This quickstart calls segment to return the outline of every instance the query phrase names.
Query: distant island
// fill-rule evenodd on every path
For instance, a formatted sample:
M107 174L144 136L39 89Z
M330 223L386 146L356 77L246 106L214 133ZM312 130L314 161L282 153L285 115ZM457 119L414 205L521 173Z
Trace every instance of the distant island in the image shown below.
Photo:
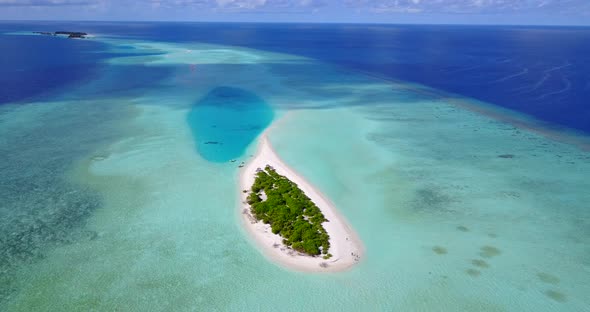
M46 32L40 32L36 31L32 33L52 36L64 35L68 37L69 38L87 38L85 37L89 35L88 34L84 32L74 32L66 31Z
M255 180L246 202L251 206L252 215L258 220L262 220L266 224L270 224L273 233L281 235L284 244L291 247L295 250L313 256L323 254L325 259L329 259L332 255L328 253L330 245L329 236L321 223L328 221L317 206L299 189L297 185L284 176L278 174L271 166L267 165L264 169L258 169Z

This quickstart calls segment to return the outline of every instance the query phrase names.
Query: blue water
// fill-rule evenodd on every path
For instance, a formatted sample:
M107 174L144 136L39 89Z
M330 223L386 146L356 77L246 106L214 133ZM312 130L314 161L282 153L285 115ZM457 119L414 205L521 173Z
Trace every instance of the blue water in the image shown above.
M20 30L42 30L62 28L81 29L85 31L130 36L161 41L180 42L196 41L243 46L306 56L341 65L348 69L366 72L388 78L419 83L445 91L470 97L515 110L555 125L590 132L590 106L586 104L590 94L590 28L561 27L461 26L340 25L285 24L161 23L131 23L129 28L125 23L54 23L33 24L1 23L0 32ZM3 53L0 75L1 82L10 87L0 95L0 103L20 98L47 88L55 88L91 75L92 64L100 55L88 56L87 49L96 49L95 43L75 44L75 50L63 49L74 45L69 41L58 42L50 38L30 38L8 39L2 36L2 46L9 46ZM23 42L28 42L36 49L27 49ZM58 64L47 68L36 64ZM29 52L39 50L50 51L42 54Z
M102 75L105 68L104 60L121 55L136 55L136 51L125 51L125 53L113 53L106 50L106 45L95 40L74 40L45 36L19 36L2 34L17 31L52 31L56 26L50 25L0 23L0 46L1 50L0 65L0 105L6 103L36 100L41 100L58 96L67 99L72 92L76 92L78 96L83 93L86 98L103 96L105 92L109 94L140 92L165 78L170 72L169 68L162 67L158 68L141 66L119 66L114 74L111 68L108 73L109 77L99 82L101 86L98 95L95 89L87 90L78 88L88 83L95 81ZM64 25L64 27L84 27L75 25ZM155 53L142 53L142 55L150 55Z
M100 43L87 40L61 40L51 37L9 36L0 36L0 46L2 50L0 60L0 84L2 88L0 95L0 104L5 103L19 101L62 89L78 85L94 76L100 65L100 61L106 57L99 53L91 53L99 50L104 46Z
M459 93L522 112L560 126L587 129L588 28L495 27L114 23L0 23L0 32L69 29L99 34L98 39L72 40L45 37L0 35L2 47L0 133L0 311L172 310L177 311L285 310L494 311L582 311L588 304L588 177L590 157L576 147L464 109L432 93L416 93L413 84L389 83L353 72L439 87L441 94ZM290 117L273 124L268 137L282 158L323 192L352 224L367 249L362 261L350 271L327 275L295 273L271 264L250 241L237 220L236 176L240 169L227 161L238 158L240 163L256 147L250 144L275 118L273 108ZM313 57L325 62L306 61L291 54ZM232 45L258 48L249 51ZM265 51L287 52L280 56ZM159 52L163 57L144 57ZM202 41L223 46L201 45Z
M217 87L194 105L187 118L189 124L195 137L197 150L203 158L213 162L225 162L240 157L255 138L272 122L274 113L271 107L262 99L250 92L238 88L226 87Z

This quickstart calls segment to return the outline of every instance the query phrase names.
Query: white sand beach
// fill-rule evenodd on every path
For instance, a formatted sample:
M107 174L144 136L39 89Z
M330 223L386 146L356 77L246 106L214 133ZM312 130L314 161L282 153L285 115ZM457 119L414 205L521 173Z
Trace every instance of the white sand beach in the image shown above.
M331 272L347 270L355 264L362 260L363 254L362 245L357 235L338 212L332 203L319 191L282 161L273 149L265 134L263 134L260 140L257 152L251 160L240 170L240 203L241 219L245 227L268 258L287 268L307 272ZM314 257L300 253L284 245L281 236L272 233L270 226L254 219L250 212L250 208L246 201L247 193L243 193L243 189L248 191L254 182L257 168L265 168L266 165L270 165L281 175L285 176L298 185L301 190L318 206L328 221L322 224L330 236L330 247L329 251L333 256L326 260L320 256Z

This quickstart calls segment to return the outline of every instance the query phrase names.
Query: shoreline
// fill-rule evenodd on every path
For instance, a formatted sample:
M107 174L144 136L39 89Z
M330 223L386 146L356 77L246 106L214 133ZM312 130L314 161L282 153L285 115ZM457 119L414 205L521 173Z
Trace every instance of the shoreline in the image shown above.
M283 162L273 149L265 133L262 133L256 153L240 170L239 177L239 210L241 223L266 257L278 264L289 269L306 272L334 272L347 270L362 260L363 250L360 240L356 234L328 199L308 182ZM257 168L263 168L267 165L272 166L278 174L285 176L299 187L317 206L329 221L322 224L330 236L330 247L329 251L333 256L329 259L324 259L320 256L314 257L300 253L284 245L280 235L271 233L270 225L254 219L250 212L250 207L246 202L247 193L241 191L249 190L254 182Z

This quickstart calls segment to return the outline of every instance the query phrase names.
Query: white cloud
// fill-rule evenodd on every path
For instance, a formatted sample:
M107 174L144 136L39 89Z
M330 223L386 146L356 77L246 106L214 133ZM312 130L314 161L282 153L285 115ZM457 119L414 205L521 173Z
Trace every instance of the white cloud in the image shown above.
M217 12L229 11L233 12L240 11L268 11L287 10L300 11L304 10L311 11L315 10L323 5L324 1L322 0L150 0L150 5L153 9L170 8L190 7L195 8L205 8L213 10ZM138 0L126 0L126 1L138 3L141 2Z
M346 6L361 10L379 13L397 12L412 13L428 12L429 13L488 13L521 12L519 13L546 11L548 13L569 12L586 13L590 12L590 0L345 0Z
M0 7L34 7L38 8L51 7L85 7L89 9L103 7L147 8L153 11L172 9L197 9L211 12L294 13L313 13L328 7L339 12L372 13L386 14L391 13L406 14L431 13L454 14L519 13L569 14L577 16L590 15L590 0L0 0Z
M95 5L104 2L99 0L0 0L0 6L76 6Z

